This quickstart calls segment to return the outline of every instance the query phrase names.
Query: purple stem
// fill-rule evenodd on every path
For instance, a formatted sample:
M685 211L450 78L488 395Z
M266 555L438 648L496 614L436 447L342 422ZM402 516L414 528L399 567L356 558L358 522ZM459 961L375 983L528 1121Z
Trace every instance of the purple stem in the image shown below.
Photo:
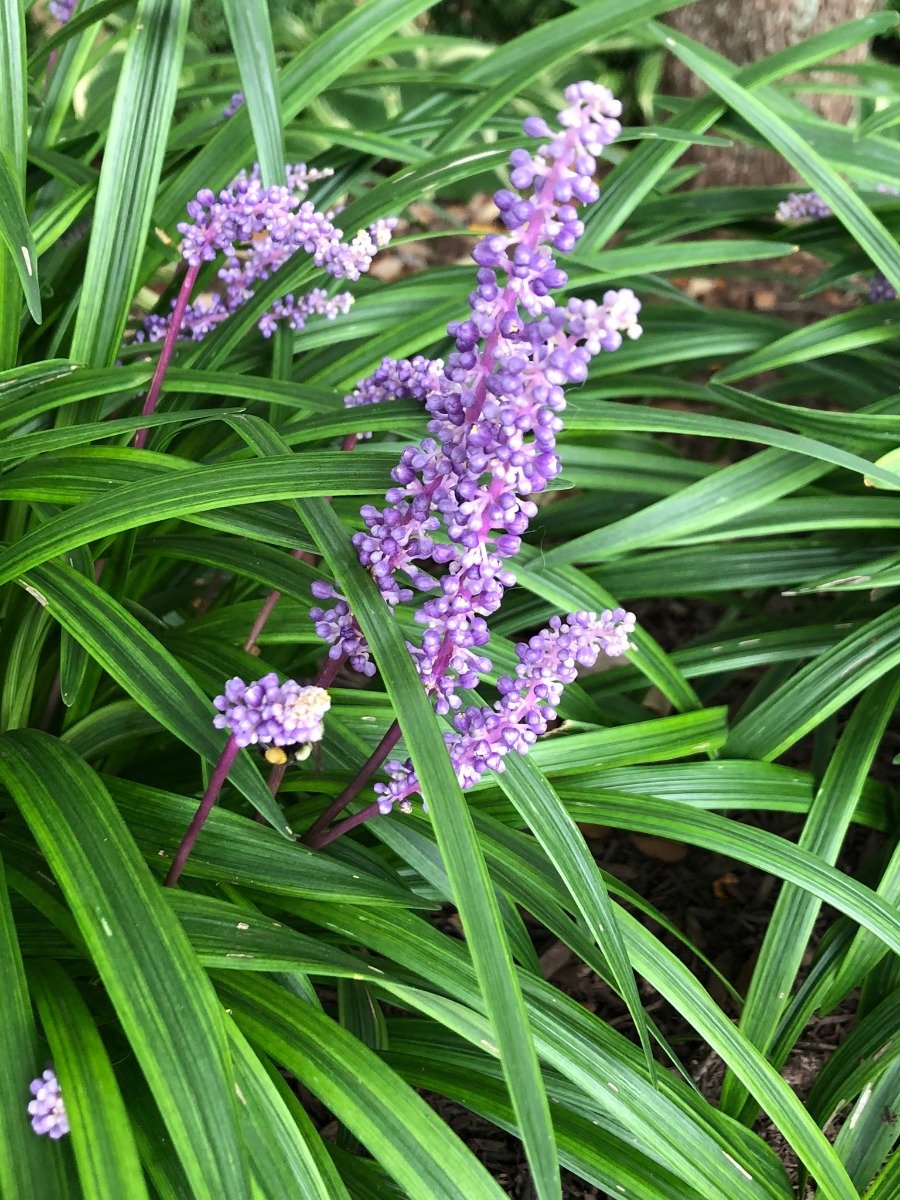
M142 415L147 416L152 414L155 410L164 378L172 357L190 295L199 273L201 264L188 266L166 332L161 351L142 410ZM133 442L134 448L144 448L148 434L148 429L139 429L136 434Z
M273 590L267 596L256 618L245 642L243 648L247 653L252 653L258 638L265 626L281 595L281 591Z
M347 833L380 813L379 804L376 802L341 822L318 839L315 843L315 848L321 848Z
M232 733L227 741L214 770L204 795L191 822L182 839L165 880L164 886L175 887L196 840L221 790L240 749Z
M357 795L369 781L399 741L401 734L399 724L396 720L390 727L373 753L355 777L303 835L300 841L316 848L332 840L332 833L323 836L325 830L330 823ZM337 828L342 829L348 822L344 821ZM356 822L358 818L354 817L347 820Z

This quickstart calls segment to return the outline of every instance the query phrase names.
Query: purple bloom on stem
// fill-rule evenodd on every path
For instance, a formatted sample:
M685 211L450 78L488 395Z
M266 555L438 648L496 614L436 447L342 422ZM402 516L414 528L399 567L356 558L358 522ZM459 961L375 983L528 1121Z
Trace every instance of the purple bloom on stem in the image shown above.
M776 211L776 219L783 221L797 221L823 218L833 215L832 209L816 191L800 194L790 193L787 200L780 203ZM868 300L873 303L894 301L897 297L895 289L879 269L868 283ZM888 184L878 184L876 191L888 195L899 195L900 190Z
M34 1099L28 1103L28 1112L31 1117L32 1128L38 1135L47 1135L55 1141L70 1132L70 1128L57 1076L52 1068L48 1068L38 1077L31 1082L30 1089Z
M897 294L894 288L881 271L877 271L869 282L868 298L870 302L875 303L892 301L897 299Z
M280 685L277 674L273 672L249 684L237 677L226 682L224 695L217 696L213 702L219 713L213 721L216 728L229 730L239 748L253 744L285 746L321 740L324 732L323 717L332 704L328 692L317 686L301 686L291 679Z
M401 360L385 357L379 367L367 378L360 380L352 393L344 397L344 403L347 408L399 399L415 399L423 401L440 391L443 360L432 360L418 354L413 359ZM362 438L371 438L371 432L362 432L356 436Z
M776 210L776 219L783 222L826 218L833 215L832 209L822 197L815 191L804 193L790 193L785 201L780 202Z
M49 11L54 18L62 24L66 24L72 17L78 0L50 0L48 7Z
M225 264L217 273L222 283L221 291L203 293L184 308L177 336L199 340L249 300L256 288L302 249L333 277L355 280L368 270L377 251L389 242L396 218L382 218L357 234L350 243L342 241L343 231L333 223L334 213L321 213L306 197L310 184L334 174L330 169L314 169L302 164L286 167L285 184L264 188L257 168L240 174L218 194L203 188L186 207L190 220L177 225L182 237L181 254L193 269L224 254ZM331 319L348 310L354 298L347 291L331 297L319 288L299 298L289 294L277 301L258 323L263 336L270 337L281 319L296 331L302 330L308 317L315 314ZM136 342L162 340L168 331L169 319L151 314L135 337Z
M606 292L601 303L573 298L561 307L549 295L568 279L554 262L554 250L569 251L583 231L576 206L597 199L596 155L618 135L621 105L606 88L585 82L568 88L559 128L553 132L541 118L526 121L526 134L550 140L535 151L514 150L510 180L517 189L531 189L527 197L505 188L494 196L508 232L488 234L474 250L477 286L469 298L470 316L447 327L457 344L441 373L424 359L401 365L390 360L358 386L348 403L378 402L385 389L411 382L410 394L422 393L430 418L428 439L403 451L384 510L367 505L361 512L367 530L354 535L354 546L391 607L413 598L413 590L439 593L423 603L415 618L426 627L421 646L411 648L422 678L442 714L457 706L456 686L471 686L491 664L476 650L488 640L485 618L500 607L505 590L516 581L503 560L515 555L537 507L529 497L545 488L561 469L555 443L565 405L564 384L584 382L591 356L620 348L624 336L640 337L639 302L629 289ZM331 621L326 636L338 646L344 628ZM438 580L424 568L428 564L444 569ZM448 541L435 537L442 528Z
M565 620L553 617L548 627L515 648L519 661L515 677L503 676L496 682L501 698L492 706L470 707L454 716L454 731L443 735L461 787L471 788L487 770L504 771L503 757L511 751L524 754L548 728L548 723L556 718L556 709L565 685L575 681L578 666L591 667L601 653L617 658L629 648L629 634L636 628L634 615L620 608L597 615L582 611L569 614ZM375 785L380 812L388 813L396 802L404 812L410 809L410 796L418 791L418 781L411 762L390 761L386 766L392 781Z
M237 91L231 97L228 104L223 112L223 117L227 119L235 115L244 104L245 100L243 91Z

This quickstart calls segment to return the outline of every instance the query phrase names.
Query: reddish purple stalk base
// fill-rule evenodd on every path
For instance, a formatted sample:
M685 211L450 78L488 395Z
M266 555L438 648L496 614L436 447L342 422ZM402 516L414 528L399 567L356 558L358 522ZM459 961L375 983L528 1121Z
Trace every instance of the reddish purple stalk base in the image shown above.
M166 333L161 351L142 410L142 415L149 416L155 411L164 378L173 355L174 349L191 292L200 270L200 263L195 266L189 266L185 274ZM136 449L145 447L148 434L148 429L141 429L136 432L133 444Z
M334 839L335 831L325 834L324 832L330 823L358 794L369 781L399 741L401 734L399 724L395 721L384 736L378 746L356 776L304 834L301 839L303 843L313 847L318 847ZM346 831L343 827L353 828L347 821L357 822L357 817L353 816L336 828Z
M381 814L378 803L376 802L341 822L319 838L315 844L315 848L321 848L337 839L372 818Z
M235 737L231 734L222 752L211 777L205 793L191 822L182 839L165 880L165 886L172 887L176 885L198 836L222 788L239 750Z

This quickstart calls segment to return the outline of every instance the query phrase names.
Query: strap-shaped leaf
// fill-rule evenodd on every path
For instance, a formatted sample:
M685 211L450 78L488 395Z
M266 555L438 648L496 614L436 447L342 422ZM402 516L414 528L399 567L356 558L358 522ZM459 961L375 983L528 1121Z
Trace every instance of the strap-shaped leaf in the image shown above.
M0 778L25 817L73 913L97 971L153 1094L197 1200L250 1199L236 1127L234 1084L221 1011L209 983L173 913L167 907L122 818L96 774L75 753L50 736L32 729L0 734Z
M46 960L31 972L32 988L50 1048L70 1124L73 1149L81 1186L86 1200L121 1200L125 1195L136 1200L147 1200L148 1194L129 1119L106 1051L95 1023L84 1000L70 977L55 963Z
M284 183L284 153L276 63L267 0L222 0L250 121L263 184L267 187Z
M0 1194L22 1200L45 1200L49 1197L64 1194L64 1176L68 1165L59 1146L48 1145L49 1139L36 1138L27 1119L28 1085L43 1069L45 1053L39 1046L13 914L10 906L3 863L0 858L0 980L0 1052L4 1066L0 1073Z
M372 1052L333 1020L270 981L255 976L230 974L219 981L220 990L242 1031L303 1081L368 1148L410 1195L423 1200L500 1200L500 1188L439 1117Z
M39 324L42 319L40 292L38 277L37 251L8 154L0 148L0 239L6 246L19 278L29 310L34 321Z
M175 101L190 8L190 0L141 0L121 71L100 176L86 267L72 340L72 358L96 366L110 366L115 360L137 285Z

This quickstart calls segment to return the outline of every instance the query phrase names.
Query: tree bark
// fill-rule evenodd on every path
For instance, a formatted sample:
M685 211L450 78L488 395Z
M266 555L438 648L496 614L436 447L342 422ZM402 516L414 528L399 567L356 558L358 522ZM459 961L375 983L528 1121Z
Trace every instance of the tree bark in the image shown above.
M674 28L742 66L850 20L868 15L876 5L876 0L697 0L669 14L668 21ZM706 169L696 178L694 186L792 183L798 178L779 154L737 144L729 149L694 147L687 155L688 161L704 163ZM672 54L667 60L663 80L664 90L679 97L695 97L707 91L706 86ZM846 125L854 110L854 97L837 94L801 96L802 101L827 120ZM869 50L865 43L837 56L834 61L853 63L864 61ZM831 82L849 79L836 71L820 77Z

